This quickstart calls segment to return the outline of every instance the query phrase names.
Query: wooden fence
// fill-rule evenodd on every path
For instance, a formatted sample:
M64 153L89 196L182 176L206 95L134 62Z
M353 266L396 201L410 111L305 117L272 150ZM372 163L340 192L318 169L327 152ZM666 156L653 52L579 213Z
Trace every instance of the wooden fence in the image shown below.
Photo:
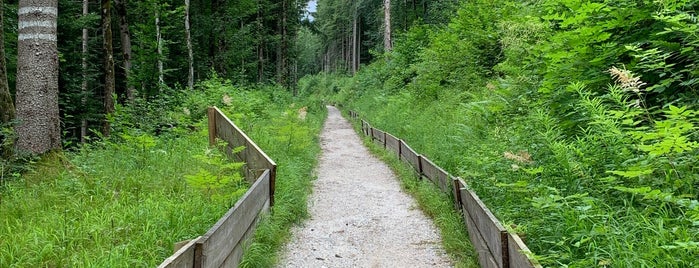
M237 161L245 162L244 170L245 178L254 183L251 187L223 217L202 236L190 241L168 258L159 267L166 268L182 268L237 267L261 216L269 211L274 201L274 192L276 172L276 163L271 159L243 132L216 107L208 109L209 129L209 140L212 145L216 144L216 139L224 140L227 144L226 153ZM234 149L242 146L245 148L240 151Z
M402 160L408 163L420 177L428 179L438 186L440 190L452 196L455 208L461 212L472 243L478 253L479 261L482 267L491 268L507 268L542 267L537 261L528 257L529 250L518 235L509 233L473 191L469 189L464 181L451 175L443 169L435 164L426 157L415 152L407 143L391 134L373 127L367 122L361 119L356 112L350 110L349 114L352 119L361 121L361 128L364 135L370 137L372 141L395 153Z

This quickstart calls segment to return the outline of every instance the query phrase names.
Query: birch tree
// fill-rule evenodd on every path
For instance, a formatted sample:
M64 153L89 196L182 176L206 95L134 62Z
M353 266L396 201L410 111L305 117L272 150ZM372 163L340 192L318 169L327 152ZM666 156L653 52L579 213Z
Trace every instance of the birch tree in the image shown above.
M391 28L391 1L389 0L384 0L384 46L385 52L390 52L392 49Z
M193 52L193 48L191 39L190 22L190 0L185 0L185 29L186 41L188 56L188 62L189 66L188 73L188 88L193 90L194 77Z

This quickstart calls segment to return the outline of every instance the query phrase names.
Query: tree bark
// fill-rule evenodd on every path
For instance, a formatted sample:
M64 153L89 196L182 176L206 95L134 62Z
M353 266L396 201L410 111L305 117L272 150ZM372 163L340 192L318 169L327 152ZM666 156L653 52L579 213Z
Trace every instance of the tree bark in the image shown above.
M162 57L163 55L162 36L161 34L160 23L159 8L157 2L155 5L155 21L156 31L157 49L158 59L157 63L158 69L158 80L159 86L165 85L164 84L164 70Z
M188 53L189 72L188 73L188 88L193 89L194 80L193 53L192 43L191 39L190 22L190 0L185 0L185 26L186 42Z
M385 52L390 52L392 49L391 27L391 0L384 0L384 46Z
M57 24L58 11L57 0L20 0L18 13L19 19L17 78L17 116L19 123L15 128L18 136L17 149L37 154L44 153L61 147L59 108L58 101L58 77Z
M82 93L81 103L83 107L87 107L88 85L88 76L87 72L88 68L87 56L88 54L88 31L87 27L83 27L82 32L82 53L81 57L82 63L82 74L81 95ZM80 138L81 143L85 143L85 138L87 135L88 124L87 123L86 113L84 112L81 119ZM82 13L83 16L87 16L89 12L89 0L83 0Z
M352 35L352 44L351 71L353 75L358 71L357 56L358 50L357 46L358 40L358 13L356 4L354 4L353 7L353 19L352 28L353 26Z
M104 112L107 117L115 111L113 95L115 91L115 74L114 69L113 46L112 41L111 18L111 0L102 0L101 12L103 36L104 62ZM108 137L110 135L111 129L109 121L105 118L102 131L104 136Z
M119 17L119 21L121 42L124 65L124 70L126 85L126 93L128 102L131 103L135 100L136 94L135 86L131 83L132 57L132 49L131 38L127 16L126 1L128 0L114 0L116 12Z
M14 104L9 88L7 77L7 71L5 58L4 37L4 22L3 13L4 1L0 0L0 28L0 50L0 123L7 123L12 121L15 117L15 109Z

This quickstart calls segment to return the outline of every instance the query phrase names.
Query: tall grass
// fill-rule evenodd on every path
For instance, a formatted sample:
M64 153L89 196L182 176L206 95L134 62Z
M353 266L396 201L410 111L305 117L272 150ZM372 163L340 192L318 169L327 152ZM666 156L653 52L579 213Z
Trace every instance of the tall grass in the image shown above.
M195 237L206 231L227 209L234 200L216 201L187 185L182 176L204 167L204 163L195 159L195 155L203 154L208 148L206 133L200 131L193 135L186 135L170 140L153 140L154 144L145 149L143 144L131 143L118 144L109 142L84 146L75 152L57 153L45 157L36 164L33 171L7 183L0 194L0 267L118 267L155 266L172 253L172 247L175 242Z
M47 156L32 166L33 171L5 181L0 193L0 267L154 267L172 254L175 242L194 238L205 233L235 202L249 186L236 174L221 174L231 167L220 164L221 153L209 146L205 117L207 106L217 105L262 147L278 164L276 203L273 214L259 226L256 241L242 264L255 267L268 266L274 262L274 252L288 235L288 226L307 215L305 198L309 190L316 156L319 151L318 135L326 110L318 101L302 102L284 89L275 87L248 89L232 86L231 82L214 77L197 85L200 90L173 94L172 99L153 103L140 102L133 106L119 107L113 118L114 137L81 146L74 150ZM200 174L227 176L210 185L217 188L201 187ZM307 107L307 116L301 116L302 107Z

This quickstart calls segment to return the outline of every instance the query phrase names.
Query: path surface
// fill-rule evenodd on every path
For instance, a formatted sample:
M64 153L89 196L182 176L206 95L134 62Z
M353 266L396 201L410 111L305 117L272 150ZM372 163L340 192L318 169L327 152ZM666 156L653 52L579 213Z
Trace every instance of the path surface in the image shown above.
M342 117L336 108L328 107L329 115L321 135L321 143L322 153L318 169L318 178L314 183L314 191L309 200L310 219L292 230L293 239L286 247L280 262L280 267L450 267L451 263L441 247L441 239L435 226L422 212L412 198L402 191L398 180L388 166L374 156L365 148L347 120Z

